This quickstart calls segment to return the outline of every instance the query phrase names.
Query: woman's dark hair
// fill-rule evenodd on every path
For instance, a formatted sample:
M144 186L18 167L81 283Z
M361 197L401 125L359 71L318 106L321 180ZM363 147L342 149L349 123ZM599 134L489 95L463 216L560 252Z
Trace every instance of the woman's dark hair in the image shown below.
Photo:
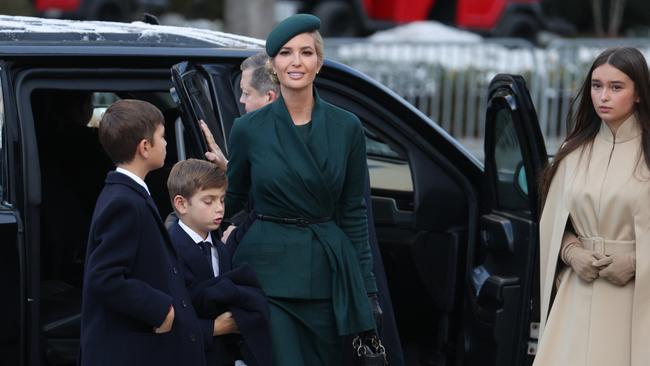
M640 101L637 105L636 112L641 128L642 150L646 165L650 170L650 98L650 76L647 63L643 55L638 49L630 47L618 47L605 50L595 59L576 97L572 102L567 121L570 131L554 158L553 162L542 173L540 183L540 191L541 207L543 208L550 185L561 161L573 151L587 144L591 145L600 128L601 121L596 112L591 97L591 80L593 71L598 67L604 64L609 64L627 75L634 83L635 92ZM573 113L577 103L577 113Z

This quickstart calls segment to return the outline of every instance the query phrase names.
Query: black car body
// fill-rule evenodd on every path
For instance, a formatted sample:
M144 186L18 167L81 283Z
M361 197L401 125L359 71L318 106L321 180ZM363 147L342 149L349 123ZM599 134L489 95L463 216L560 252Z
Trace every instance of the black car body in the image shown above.
M78 348L82 259L92 206L107 171L111 169L90 127L57 129L62 114L79 107L72 104L61 107L59 96L71 91L93 93L96 112L117 98L135 98L150 101L164 112L169 153L163 168L148 175L147 183L163 217L171 211L165 183L170 167L179 159L203 156L204 145L195 120L204 118L224 151L233 119L245 112L239 102L239 63L262 45L258 40L221 33L141 24L60 21L0 16L0 287L3 292L0 313L0 363L10 365L50 365L74 363ZM535 350L538 313L537 204L536 178L547 157L532 104L520 76L498 75L491 85L487 113L485 167L438 126L394 93L350 67L327 60L316 82L321 97L360 116L366 130L375 224L407 364L468 365L530 365Z

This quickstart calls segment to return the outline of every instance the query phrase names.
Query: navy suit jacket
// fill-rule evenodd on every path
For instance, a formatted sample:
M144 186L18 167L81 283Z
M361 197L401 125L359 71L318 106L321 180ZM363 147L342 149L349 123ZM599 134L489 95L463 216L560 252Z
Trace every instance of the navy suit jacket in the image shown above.
M245 344L241 349L244 360L249 366L265 366L271 364L271 342L268 327L268 304L255 275L254 271L246 265L231 270L231 259L225 245L218 240L216 233L212 233L212 239L219 254L219 276L215 277L207 261L200 248L184 230L179 225L177 221L169 226L170 236L180 256L187 286L190 291L194 306L200 316L213 319L225 311L231 311L240 331ZM215 337L214 346L206 349L206 359L209 365L222 365L228 363L232 364L232 355L228 355L224 337Z
M173 244L178 252L183 270L186 286L190 290L201 282L215 277L208 262L201 249L185 231L179 225L176 220L168 229ZM206 365L214 366L231 364L232 365L234 361L228 351L223 337L214 337L211 347L206 347ZM218 253L219 273L223 273L229 271L231 267L231 261L230 256L213 234L214 245Z
M146 190L126 175L111 171L106 178L105 185L98 198L91 225L86 256L83 292L82 296L81 365L192 365L205 364L204 347L212 342L213 321L209 320L199 320L191 304L191 298L186 288L181 267L172 244L154 203ZM171 331L164 334L153 334L153 328L162 324L172 304L176 313Z

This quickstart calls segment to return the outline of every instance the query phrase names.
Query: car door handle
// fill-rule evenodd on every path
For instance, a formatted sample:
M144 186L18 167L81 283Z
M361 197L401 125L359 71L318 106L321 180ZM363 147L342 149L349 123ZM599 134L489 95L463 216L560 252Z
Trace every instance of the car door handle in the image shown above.
M487 250L494 252L508 251L512 253L514 252L514 236L512 224L510 220L501 216L493 214L489 214L481 217L481 239L482 243Z

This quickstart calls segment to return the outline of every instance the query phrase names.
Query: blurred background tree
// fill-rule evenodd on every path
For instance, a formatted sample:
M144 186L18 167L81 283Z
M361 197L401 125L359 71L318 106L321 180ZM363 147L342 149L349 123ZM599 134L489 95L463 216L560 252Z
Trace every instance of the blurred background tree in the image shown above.
M249 36L264 39L275 23L275 0L224 0L224 30L227 32Z
M170 0L170 6L169 11L181 14L189 18L200 18L219 19L223 19L223 14L224 0Z

